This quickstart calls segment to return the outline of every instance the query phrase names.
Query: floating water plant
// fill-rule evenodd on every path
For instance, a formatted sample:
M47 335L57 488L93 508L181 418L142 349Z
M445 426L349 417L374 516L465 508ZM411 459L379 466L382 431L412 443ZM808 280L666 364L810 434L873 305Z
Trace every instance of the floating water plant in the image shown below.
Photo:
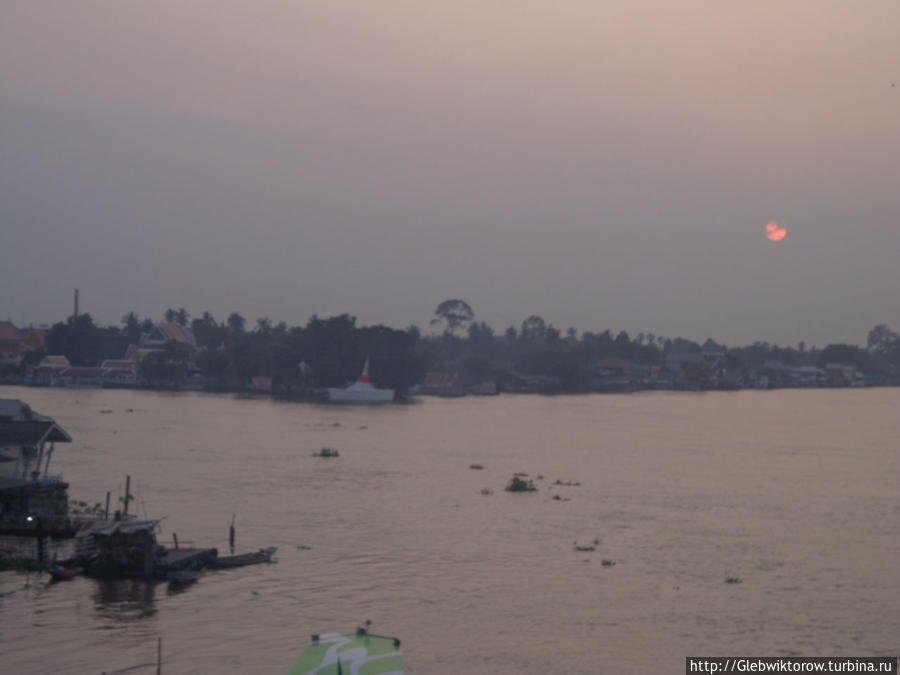
M579 545L576 539L574 543L574 547L576 551L585 552L593 552L600 543L599 537L595 537L592 541L591 545Z
M313 453L313 456L327 458L334 458L339 457L339 451L326 447L321 449L318 453Z
M538 491L532 480L524 481L516 473L507 485L505 489L511 492L527 492Z

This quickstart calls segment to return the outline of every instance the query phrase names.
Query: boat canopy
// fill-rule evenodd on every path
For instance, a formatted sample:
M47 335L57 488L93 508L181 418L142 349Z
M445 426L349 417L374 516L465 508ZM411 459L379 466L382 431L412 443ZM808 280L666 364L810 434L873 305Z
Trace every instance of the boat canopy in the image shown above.
M160 520L147 520L134 519L130 520L110 521L99 521L93 524L90 528L83 529L75 536L82 537L91 535L96 536L111 536L118 534L132 535L144 531L151 531L159 524Z

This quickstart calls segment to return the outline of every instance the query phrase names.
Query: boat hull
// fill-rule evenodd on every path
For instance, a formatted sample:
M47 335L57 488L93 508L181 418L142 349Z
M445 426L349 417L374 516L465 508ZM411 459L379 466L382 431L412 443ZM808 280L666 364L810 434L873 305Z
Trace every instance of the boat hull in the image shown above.
M394 399L394 391L389 389L372 389L359 391L348 388L344 389L336 388L328 388L328 401L337 403L374 404L391 403Z
M397 639L364 634L323 634L305 649L290 671L290 675L336 675L340 673L365 673L369 675L403 675L402 657Z

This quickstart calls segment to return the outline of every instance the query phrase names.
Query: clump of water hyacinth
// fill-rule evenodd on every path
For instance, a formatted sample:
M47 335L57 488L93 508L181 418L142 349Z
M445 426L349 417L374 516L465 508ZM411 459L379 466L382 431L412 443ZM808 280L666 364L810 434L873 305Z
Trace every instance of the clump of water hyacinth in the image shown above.
M331 448L324 447L318 452L313 454L313 456L327 458L335 458L340 456L338 451Z
M525 481L517 475L514 475L507 485L505 489L511 492L527 492L538 491L532 480Z

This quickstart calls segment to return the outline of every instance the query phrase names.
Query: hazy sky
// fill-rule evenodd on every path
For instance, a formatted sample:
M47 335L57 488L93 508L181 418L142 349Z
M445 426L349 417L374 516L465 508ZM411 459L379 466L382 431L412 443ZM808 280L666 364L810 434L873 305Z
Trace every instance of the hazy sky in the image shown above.
M894 0L592 0L495 2L398 0L169 1L5 0L0 23L0 317L28 323L56 322L71 312L73 288L81 289L81 307L102 324L117 323L128 310L157 319L168 306L225 318L230 311L303 325L310 315L355 314L361 324L426 327L439 301L462 297L499 332L535 313L562 329L630 331L746 344L758 340L789 344L861 343L877 322L900 328L900 7ZM764 227L773 219L788 230L783 242L767 242Z

